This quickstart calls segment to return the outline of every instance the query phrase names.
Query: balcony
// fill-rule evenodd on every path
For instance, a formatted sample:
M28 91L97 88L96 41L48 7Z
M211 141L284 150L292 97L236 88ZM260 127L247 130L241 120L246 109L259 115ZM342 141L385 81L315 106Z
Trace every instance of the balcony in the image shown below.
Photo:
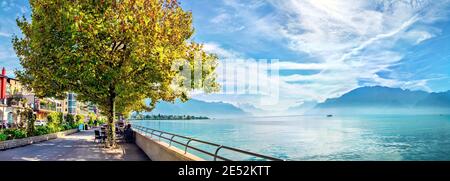
M15 106L17 107L26 105L27 101L27 99L21 94L13 94L15 95L11 95L6 98L6 102L7 106Z
M36 111L51 112L55 112L59 110L57 109L61 107L56 106L59 105L55 102L48 100L43 99L45 100L40 100L37 102L36 103L35 109Z

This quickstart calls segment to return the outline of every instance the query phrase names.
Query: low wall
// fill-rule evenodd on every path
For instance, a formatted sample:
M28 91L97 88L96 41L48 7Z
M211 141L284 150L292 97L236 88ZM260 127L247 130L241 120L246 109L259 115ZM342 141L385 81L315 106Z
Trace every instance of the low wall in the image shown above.
M78 129L70 129L72 130L68 130L60 132L49 134L39 136L29 137L21 139L15 139L11 140L3 141L0 142L0 150L4 150L14 148L32 144L53 139L78 132Z
M168 147L170 146L167 143L149 138L141 134L142 133L135 132L135 142L137 146L141 148L152 161L204 161L204 160L196 156L189 153L184 154L184 150L181 150L173 146Z

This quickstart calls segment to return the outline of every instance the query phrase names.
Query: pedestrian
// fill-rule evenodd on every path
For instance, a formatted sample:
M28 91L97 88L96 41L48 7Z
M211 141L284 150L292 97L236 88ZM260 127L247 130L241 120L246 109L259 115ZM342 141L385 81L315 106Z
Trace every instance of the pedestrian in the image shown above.
M133 132L131 128L131 124L128 124L125 128L124 133L125 141L129 143L132 143L134 141L133 136Z

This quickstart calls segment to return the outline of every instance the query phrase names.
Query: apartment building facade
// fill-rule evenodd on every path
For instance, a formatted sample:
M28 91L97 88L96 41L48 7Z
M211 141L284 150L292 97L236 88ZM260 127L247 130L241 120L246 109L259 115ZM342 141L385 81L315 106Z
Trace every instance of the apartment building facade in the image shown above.
M26 108L32 108L36 116L37 120L47 120L48 115L53 112L61 112L65 115L70 114L75 115L80 114L86 116L91 113L98 114L97 108L92 105L76 101L76 94L72 93L68 93L66 98L62 100L51 98L39 98L35 96L33 92L28 91L24 86L22 86L18 80L7 76L5 68L3 68L0 77L0 124L12 126L19 124L22 120L19 113Z

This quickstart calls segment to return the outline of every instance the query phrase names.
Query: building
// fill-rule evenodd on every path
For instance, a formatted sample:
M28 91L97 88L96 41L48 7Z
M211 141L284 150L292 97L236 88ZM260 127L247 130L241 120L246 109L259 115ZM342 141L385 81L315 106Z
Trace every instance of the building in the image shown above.
M70 114L76 115L77 114L85 115L86 116L91 113L98 115L98 111L96 106L90 103L86 103L77 101L77 95L73 93L68 93L67 100L67 108L66 112Z
M69 114L73 114L73 115L77 114L77 108L76 95L73 93L68 93L67 100L67 110L66 110Z
M7 105L6 93L7 83L7 79L6 72L5 68L2 69L2 73L0 76L0 122L2 123L6 122L7 119L8 121L9 111L7 111L8 106Z
M61 112L66 114L63 110L62 105L64 101L51 98L45 98L39 99L41 98L34 97L34 112L35 110L37 120L46 120L48 115L53 112Z
M26 90L20 83L18 80L11 78L7 77L5 68L3 68L0 77L0 121L1 125L17 125L20 121L20 111L24 110L25 106L26 107L32 106L28 102L26 96L28 92Z
M34 93L30 92L23 86L20 83L17 79L7 77L5 68L3 68L0 77L0 125L14 126L19 124L21 119L19 112L27 107L32 108L36 115L37 120L47 120L48 115L53 112L61 112L65 115L69 114L76 115L80 114L85 115L86 119L89 112L98 115L98 109L93 105L81 102L77 102L75 93L68 93L66 98L62 100L51 98L37 98Z

